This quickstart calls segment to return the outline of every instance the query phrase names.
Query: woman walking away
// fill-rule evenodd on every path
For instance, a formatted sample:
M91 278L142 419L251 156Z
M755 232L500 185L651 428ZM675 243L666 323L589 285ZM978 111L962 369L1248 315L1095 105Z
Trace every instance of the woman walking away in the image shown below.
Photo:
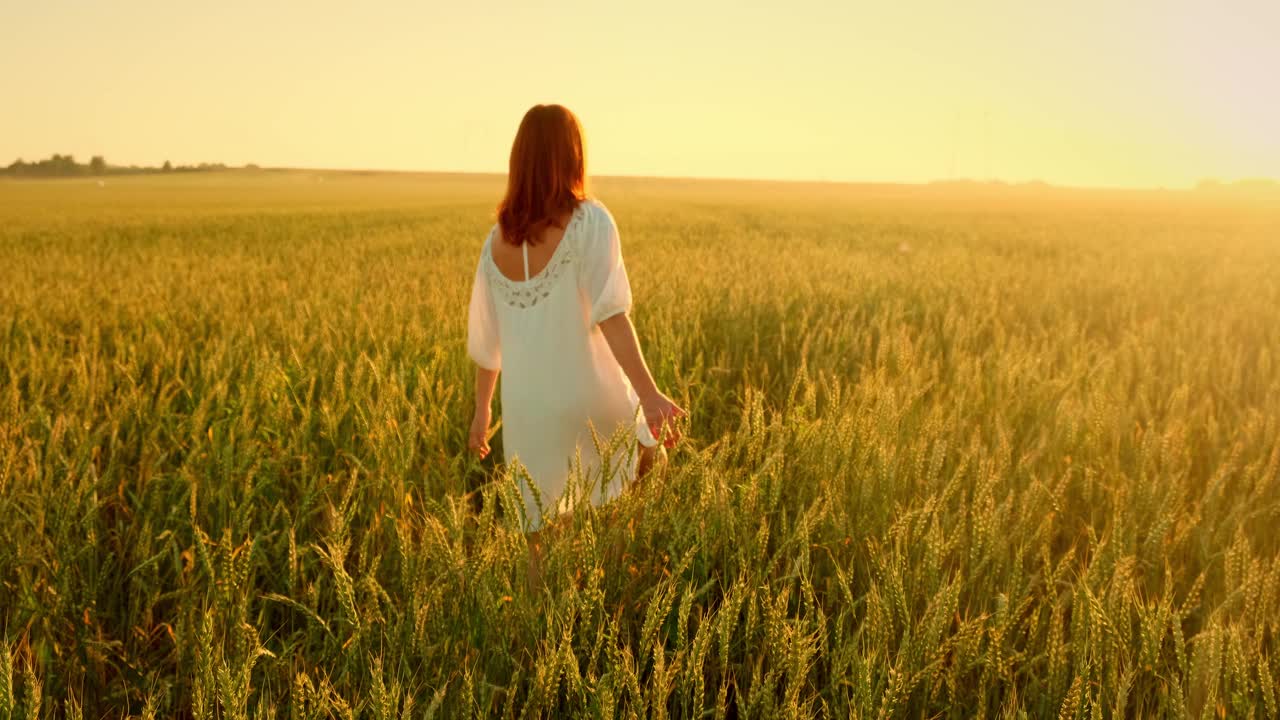
M578 118L561 105L536 105L524 115L512 147L506 193L498 208L498 220L481 249L469 308L468 353L477 365L475 411L469 437L471 451L487 456L492 397L500 370L504 374L501 390L503 444L508 464L517 461L525 469L546 510L570 511L573 499L565 488L578 460L583 477L594 484L590 494L592 502L616 498L625 483L646 472L661 437L669 448L678 438L669 422L686 413L657 388L644 360L629 314L632 301L617 228L606 206L586 196L585 157ZM633 433L641 448L629 442L611 458L600 458L592 431L607 441L621 426ZM531 531L540 528L544 519L529 485L520 483Z

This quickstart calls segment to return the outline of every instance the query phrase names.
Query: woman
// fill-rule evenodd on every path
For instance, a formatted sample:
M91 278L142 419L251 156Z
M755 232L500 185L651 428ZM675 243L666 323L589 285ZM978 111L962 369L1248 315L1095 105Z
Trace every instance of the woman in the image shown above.
M481 457L487 456L492 397L500 370L505 373L502 385L503 439L507 463L519 462L538 491L544 510L571 511L574 497L565 488L576 469L590 485L592 501L616 497L624 482L647 470L661 437L669 448L678 438L668 422L686 413L657 388L644 360L629 316L632 299L615 222L603 204L586 196L585 160L581 130L576 116L560 105L537 105L524 114L511 151L506 193L498 208L498 220L481 249L469 307L468 353L477 365L475 409L468 446ZM631 441L612 457L601 459L593 433L605 444L621 425L642 445L639 452ZM521 484L530 529L538 529L544 521L531 487Z

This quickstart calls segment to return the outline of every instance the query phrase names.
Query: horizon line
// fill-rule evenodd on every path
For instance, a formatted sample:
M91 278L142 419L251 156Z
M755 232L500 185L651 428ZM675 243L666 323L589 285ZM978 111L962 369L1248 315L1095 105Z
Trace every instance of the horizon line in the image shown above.
M1280 180L1266 177L1253 177L1227 180L1205 177L1190 185L1151 186L1129 185L1087 185L1061 184L1039 179L1015 181L997 178L987 179L960 177L947 179L941 178L913 181L894 180L786 178L701 175L657 175L638 173L587 173L588 185L591 178L672 181L762 183L867 186L921 187L955 185L1033 189L1037 187L1059 190L1125 192L1194 192L1206 185L1216 184L1226 187L1249 183L1265 183L1274 185L1280 191ZM381 168L371 167L345 167L269 166L256 166L262 171L330 172L339 173L381 173L455 175L495 177L506 177L507 172L468 170ZM227 165L226 170L243 170L256 163L247 163L240 166Z
M1262 176L1227 179L1204 177L1188 185L1112 185L1060 184L1045 179L1012 180L997 178L956 177L909 181L901 180L885 180L703 175L658 175L642 173L588 173L588 182L591 177L646 180L803 184L831 185L920 187L949 184L1004 187L1011 188L1041 187L1064 190L1086 190L1152 192L1174 192L1199 190L1206 186L1218 185L1226 187L1255 183L1275 185L1280 190L1280 179ZM195 167L201 164L224 166L223 170L301 171L312 172L425 174L483 176L503 177L508 173L500 171L358 167L326 167L295 165L263 165L249 161L238 165L221 162L198 161L184 165L174 164L174 167ZM156 166L106 162L107 167L148 169ZM27 162L19 155L10 164L19 161ZM218 171L210 168L207 172Z

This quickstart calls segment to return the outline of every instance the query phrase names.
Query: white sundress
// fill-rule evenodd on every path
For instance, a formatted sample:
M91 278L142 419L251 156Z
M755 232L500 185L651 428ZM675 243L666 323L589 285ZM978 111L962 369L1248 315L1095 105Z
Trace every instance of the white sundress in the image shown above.
M501 239L496 224L485 241L477 267L468 312L468 354L480 367L501 371L502 436L506 463L518 462L538 488L545 512L571 510L574 498L564 492L578 462L582 477L590 486L590 500L596 504L618 496L624 484L635 475L637 455L632 441L623 444L611 460L609 477L603 477L603 463L592 435L592 427L604 446L620 426L626 426L644 446L657 445L638 409L638 398L597 325L603 320L631 309L632 297L622 256L618 230L610 213L600 202L590 199L579 202L566 226L563 237L543 270L529 278L526 245L524 281L514 281L501 274L491 255L491 245ZM532 530L541 526L543 517L524 477L519 484Z

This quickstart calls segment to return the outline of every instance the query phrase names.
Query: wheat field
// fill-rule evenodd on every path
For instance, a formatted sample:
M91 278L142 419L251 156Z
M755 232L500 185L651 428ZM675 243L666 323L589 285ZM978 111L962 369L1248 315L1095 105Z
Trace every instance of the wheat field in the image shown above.
M607 507L578 511L545 537L542 584L528 583L529 546L512 505L518 479L465 453L473 370L464 352L466 294L501 185L501 177L258 171L0 184L0 719L48 717L337 718L595 717L750 718L1280 717L1280 206L1177 193L600 179L593 188L618 219L636 300L633 317L658 383L691 412L686 438L653 476Z

